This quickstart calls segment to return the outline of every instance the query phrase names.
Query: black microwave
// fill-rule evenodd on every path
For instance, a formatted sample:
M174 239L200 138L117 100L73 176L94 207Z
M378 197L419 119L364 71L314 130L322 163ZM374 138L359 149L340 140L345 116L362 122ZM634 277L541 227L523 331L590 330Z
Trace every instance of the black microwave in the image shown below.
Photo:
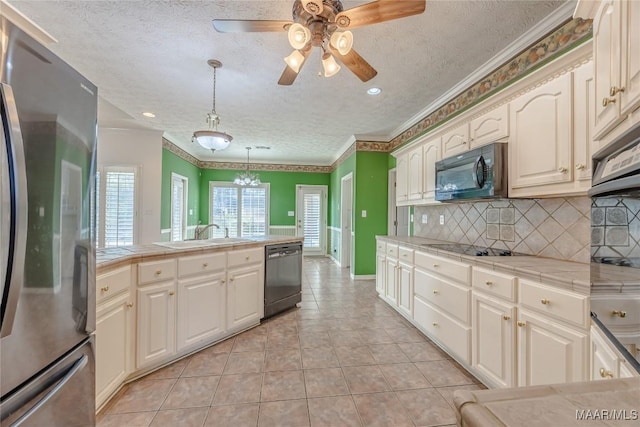
M436 180L435 199L439 201L451 201L475 199L504 198L508 197L507 143L492 143L436 162Z

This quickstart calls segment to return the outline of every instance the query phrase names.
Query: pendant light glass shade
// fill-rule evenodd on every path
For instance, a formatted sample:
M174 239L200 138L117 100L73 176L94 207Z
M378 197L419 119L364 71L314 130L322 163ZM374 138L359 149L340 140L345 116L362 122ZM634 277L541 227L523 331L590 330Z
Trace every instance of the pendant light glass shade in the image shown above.
M345 55L349 53L353 46L353 34L349 31L339 32L341 31L335 31L331 36L330 43L341 55Z
M247 164L245 170L237 174L233 182L235 184L241 186L257 186L261 184L261 183L258 173L252 173L249 167L250 163L249 158L249 153L252 147L246 147L247 153Z
M322 57L322 62L324 70L324 77L331 77L339 72L341 68L338 64L335 59L332 55L328 53L324 53Z
M290 55L285 58L284 59L286 63L294 72L298 73L301 67L304 62L305 58L298 50L294 50Z
M196 141L204 148L209 149L213 152L226 149L230 144L233 139L233 137L223 132L217 130L221 118L217 114L215 109L216 91L216 69L222 66L221 62L212 59L207 62L214 69L213 82L213 102L212 111L207 114L207 119L208 129L194 132L192 137L192 141Z
M296 50L301 49L308 43L311 37L311 34L308 28L298 23L293 23L290 27L288 31L288 39L291 46Z

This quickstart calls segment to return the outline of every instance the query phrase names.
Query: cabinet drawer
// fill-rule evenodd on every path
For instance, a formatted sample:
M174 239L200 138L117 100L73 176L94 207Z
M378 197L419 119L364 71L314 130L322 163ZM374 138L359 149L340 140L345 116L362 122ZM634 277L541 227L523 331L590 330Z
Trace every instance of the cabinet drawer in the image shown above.
M99 303L128 289L131 283L131 266L125 266L103 274L96 278L96 303Z
M591 295L591 310L597 315L599 320L608 327L629 327L633 330L634 325L640 325L640 296L634 296L627 294L619 294L617 295Z
M228 267L232 267L245 265L263 262L264 258L264 247L256 248L228 252Z
M469 364L471 361L471 328L460 324L425 301L418 297L414 297L414 321L420 326L430 335L445 346L461 360Z
M414 260L414 252L412 249L402 248L404 247L399 247L398 252L398 257L400 261L407 263L413 264Z
M519 296L520 303L538 312L558 318L579 326L586 328L590 321L588 297L586 296L529 281L525 279L520 279Z
M385 254L386 252L386 243L381 241L377 241L377 253L381 254Z
M516 297L517 277L510 275L480 268L474 267L472 273L472 285L474 289L501 297L511 301L515 301Z
M210 254L182 257L178 259L178 277L182 278L187 276L199 274L206 274L220 271L226 268L226 252L219 252L217 253L210 253Z
M157 282L172 279L176 276L176 263L174 259L173 259L159 261L145 262L138 264L138 284L143 284Z
M414 257L416 266L443 276L445 276L463 283L467 285L470 284L471 272L471 266L460 262L443 258L420 252L415 252Z
M389 256L396 258L398 257L398 252L399 250L398 245L391 244L387 244L386 247L386 254Z
M450 313L464 323L468 325L470 320L470 289L465 287L449 283L439 278L415 268L414 273L414 291L416 295L429 302L441 309Z

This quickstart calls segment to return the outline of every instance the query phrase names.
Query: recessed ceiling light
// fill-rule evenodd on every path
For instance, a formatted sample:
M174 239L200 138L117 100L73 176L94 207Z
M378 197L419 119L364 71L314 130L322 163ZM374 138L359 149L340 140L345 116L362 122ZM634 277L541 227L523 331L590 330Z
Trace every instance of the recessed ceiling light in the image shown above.
M150 118L153 118L157 116L154 113L150 112L142 112L143 116Z
M381 93L381 89L377 87L372 87L367 90L367 93L370 95L374 95L372 96L378 95Z

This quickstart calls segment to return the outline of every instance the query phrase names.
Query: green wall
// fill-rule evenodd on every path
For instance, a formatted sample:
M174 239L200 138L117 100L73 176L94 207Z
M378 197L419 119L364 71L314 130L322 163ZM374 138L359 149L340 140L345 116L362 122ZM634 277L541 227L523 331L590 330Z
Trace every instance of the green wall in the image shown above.
M162 154L161 213L161 229L169 229L171 225L171 220L170 216L171 212L171 177L172 173L176 173L185 177L188 179L187 211L187 226L197 225L199 216L201 178L201 172L198 167L186 161L167 150L163 149Z
M326 173L291 172L263 171L257 171L262 183L270 183L270 208L269 221L271 226L295 226L295 217L288 216L288 211L296 211L296 185L330 185L330 174ZM239 171L235 170L206 169L201 171L202 175L200 189L200 217L203 223L208 223L209 213L209 182L214 181L231 182Z

